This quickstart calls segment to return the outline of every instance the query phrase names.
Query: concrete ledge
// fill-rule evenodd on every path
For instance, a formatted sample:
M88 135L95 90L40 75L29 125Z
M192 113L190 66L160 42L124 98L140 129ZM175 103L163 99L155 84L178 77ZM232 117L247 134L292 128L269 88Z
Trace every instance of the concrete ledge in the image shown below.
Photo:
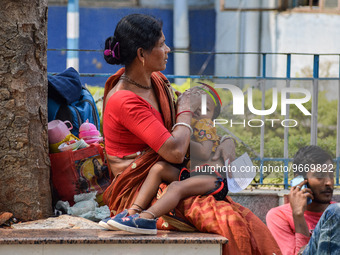
M138 235L122 231L112 231L92 229L6 229L0 229L0 254L8 254L15 255L19 254L32 255L41 255L45 254L52 255L66 255L70 254L75 255L91 254L110 255L115 254L134 255L138 254L143 255L168 255L173 254L200 255L209 254L218 255L222 254L222 245L228 243L227 239L221 236L213 234L193 232L158 231L157 236L145 235Z
M71 229L60 229L56 230L50 229L5 229L0 231L0 245L5 244L132 244L141 243L145 244L149 243L166 244L225 244L228 242L227 238L218 235L205 233L193 232L185 233L187 232L165 231L159 230L157 235L138 235L122 231L117 231L78 229L79 230Z
M0 246L0 254L3 255L72 255L147 255L175 255L179 254L192 255L207 255L205 254L213 255L222 254L222 249L219 245L205 244L171 244L133 244L129 245L123 244L66 244L63 245L59 244L48 244L46 245L20 245L12 246L8 245L4 247Z

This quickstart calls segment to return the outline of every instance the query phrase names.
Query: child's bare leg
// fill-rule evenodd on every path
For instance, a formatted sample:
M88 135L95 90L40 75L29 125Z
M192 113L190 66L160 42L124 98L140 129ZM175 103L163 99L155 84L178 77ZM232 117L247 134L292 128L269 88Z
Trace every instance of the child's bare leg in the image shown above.
M203 195L210 191L214 189L215 187L216 178L211 176L195 176L182 181L175 181L171 183L168 187L167 191L155 204L150 207L147 211L152 213L142 212L139 217L151 219L155 217L159 217L167 213L173 209L178 205L179 201L185 198L192 196Z
M159 185L163 182L171 183L178 180L179 176L179 169L164 161L161 161L154 164L150 170L133 204L128 211L130 215L136 214L135 213L145 209L148 207L150 203L157 193Z

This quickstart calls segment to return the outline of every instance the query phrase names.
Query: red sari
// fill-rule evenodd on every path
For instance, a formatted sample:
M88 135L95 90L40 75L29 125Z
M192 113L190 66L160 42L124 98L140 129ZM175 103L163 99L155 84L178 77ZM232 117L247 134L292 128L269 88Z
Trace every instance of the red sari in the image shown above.
M263 222L248 209L235 202L229 197L222 201L216 201L213 196L197 196L182 200L176 208L176 215L195 227L197 231L218 234L228 238L229 242L223 248L223 254L281 254L279 248L270 232ZM121 174L117 176L105 192L103 198L104 202L108 205L113 215L131 206L150 169L161 157L150 148L146 153L138 157L134 160L134 164L130 164ZM175 108L170 85L164 75L159 72L153 73L151 78L153 83L156 95L159 100L165 126L170 132L175 120ZM116 84L125 70L122 68L114 75L108 79L105 86L104 99L104 106L107 94ZM160 218L157 223L158 229L175 229L169 226ZM162 191L167 185L161 184Z

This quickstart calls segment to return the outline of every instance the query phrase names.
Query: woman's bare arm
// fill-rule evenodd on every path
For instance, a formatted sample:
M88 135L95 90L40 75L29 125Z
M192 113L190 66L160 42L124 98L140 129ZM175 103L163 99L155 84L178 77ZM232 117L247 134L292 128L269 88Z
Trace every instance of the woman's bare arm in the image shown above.
M181 125L177 125L172 132L172 136L163 144L158 153L162 158L171 163L182 163L187 152L190 142L191 130L187 126ZM191 93L191 90L187 90L182 94L178 97L177 106L177 113L180 113L184 111L193 111L193 108L199 107L199 95L197 94ZM191 121L192 114L189 112L185 112L177 116L176 123L184 123L190 125Z

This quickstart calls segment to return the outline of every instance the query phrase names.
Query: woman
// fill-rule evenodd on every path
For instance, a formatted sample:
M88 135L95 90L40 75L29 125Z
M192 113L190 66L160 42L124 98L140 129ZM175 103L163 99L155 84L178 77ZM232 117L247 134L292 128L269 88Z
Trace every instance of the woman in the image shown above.
M104 108L103 127L107 157L114 179L109 188L105 191L103 199L110 208L112 216L131 207L136 196L150 169L156 162L163 160L175 164L183 163L190 141L191 130L190 95L193 102L200 102L188 91L179 96L176 106L173 99L171 88L165 77L159 72L165 69L170 49L166 45L161 22L147 15L133 14L125 17L117 24L114 35L106 40L104 55L106 61L110 64L121 64L125 66L107 80L104 95ZM174 216L192 224L198 231L214 233L222 235L229 239L229 244L224 246L224 254L281 254L275 241L266 227L260 220L247 209L235 203L229 197L224 201L217 201L211 196L201 196L183 199L176 208ZM172 229L167 223L159 219L156 226L161 229ZM234 149L233 143L230 139L223 143L230 148ZM225 147L220 146L215 157L219 158ZM193 105L194 110L200 105ZM227 153L222 153L225 158Z

